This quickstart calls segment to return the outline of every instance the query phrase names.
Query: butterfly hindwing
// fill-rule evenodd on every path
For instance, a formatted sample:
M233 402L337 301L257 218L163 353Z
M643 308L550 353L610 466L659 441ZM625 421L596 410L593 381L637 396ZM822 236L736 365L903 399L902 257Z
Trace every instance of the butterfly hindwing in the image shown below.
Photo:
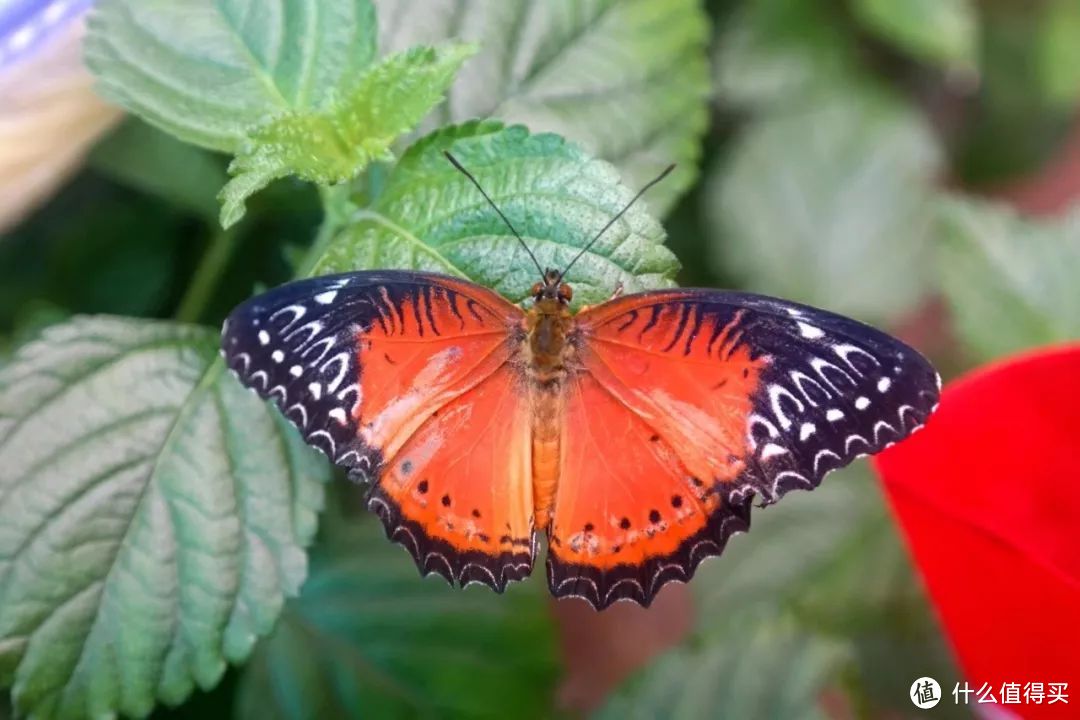
M599 607L624 597L648 604L664 581L688 579L703 558L720 553L731 531L748 528L750 503L756 495L766 505L794 488L815 488L826 473L904 438L922 424L938 402L938 377L927 361L900 341L858 322L814 308L756 295L698 290L676 290L626 296L578 314L573 339L580 361L568 384L593 401L578 401L568 394L567 421L624 429L592 435L587 452L571 430L554 515L549 575L555 594L581 594ZM602 522L583 519L583 506L603 515ZM592 531L583 537L582 523L588 522ZM607 462L612 472L594 470Z
M423 573L435 572L460 585L479 581L501 592L509 581L522 579L531 573L535 551L530 456L530 422L527 391L519 374L508 364L431 414L385 467L379 483L370 496L369 505L382 519L391 537L409 550Z
M231 313L223 330L222 348L227 363L245 385L274 402L310 443L360 479L374 482L368 503L384 522L388 536L406 546L423 572L438 572L457 582L481 581L502 590L507 580L519 578L532 559L531 504L527 473L521 471L523 448L528 443L527 398L508 362L513 347L520 346L522 311L487 289L445 276L399 271L372 271L320 277L291 283L247 301Z
M549 584L553 595L582 597L600 609L622 598L648 605L660 586L670 580L683 580L703 558L720 553L731 534L749 529L748 506L725 504L721 495L687 469L670 434L662 436L653 424L628 408L590 372L573 374L567 381L565 413L567 427L574 429L563 436L563 469L552 518L547 566Z

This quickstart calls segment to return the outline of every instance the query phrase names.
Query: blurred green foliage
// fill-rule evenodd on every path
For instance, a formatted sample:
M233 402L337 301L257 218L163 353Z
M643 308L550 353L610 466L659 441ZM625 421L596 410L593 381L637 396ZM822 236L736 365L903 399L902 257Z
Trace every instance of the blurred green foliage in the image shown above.
M962 194L1027 183L1059 152L1076 120L1080 89L1080 14L1071 0L1018 4L1002 0L719 0L706 4L641 0L429 4L328 0L303 5L328 11L325 25L286 15L244 15L247 4L101 1L86 50L106 95L151 123L132 118L96 147L78 177L0 241L0 352L9 359L0 367L0 458L18 458L1 438L22 422L53 423L56 456L28 474L90 491L94 468L67 468L62 456L85 439L102 464L124 469L136 436L92 439L138 420L142 408L106 404L98 426L68 428L49 398L71 388L60 409L110 395L148 396L157 382L171 393L154 408L172 423L150 439L149 498L201 509L224 478L239 496L267 493L257 467L217 468L274 439L274 424L218 381L211 331L173 322L214 324L252 291L308 271L389 265L458 271L519 300L530 271L503 229L459 203L466 189L434 152L453 141L541 255L557 265L629 191L675 159L679 172L647 203L664 221L686 284L730 286L811 302L891 328L912 330L943 367L961 369L1026 347L1080 337L1074 278L1080 265L1080 209L1049 219L1025 218L1002 202ZM268 638L282 593L298 585L304 568L279 562L306 543L314 528L302 518L322 490L323 465L295 471L300 495L268 495L250 515L224 516L246 530L270 508L295 514L292 528L271 527L274 551L252 542L234 552L235 592L249 614L211 617L181 594L174 612L194 625L187 646L144 637L149 654L192 652L195 658L142 674L127 695L110 686L105 665L27 647L47 615L79 626L91 654L109 646L117 606L87 600L78 617L59 616L48 603L27 611L0 610L0 676L22 706L48 717L83 717L85 709L145 714L155 699L180 703L196 684L204 690L161 717L552 716L559 663L540 577L500 597L417 579L408 557L350 511L350 495L333 491L301 596L290 602ZM822 489L755 514L753 527L692 582L697 614L689 638L630 679L598 712L605 717L822 717L827 693L859 717L912 715L909 681L927 673L950 687L955 670L875 483L864 466L831 476ZM408 48L460 40L480 43L439 106L382 134L359 124L340 136L377 138L380 162L356 164L351 184L319 189L287 177L248 199L244 221L222 230L217 195L229 179L227 153L258 153L259 127L278 112L319 113L377 58ZM618 279L644 288L668 283L678 264L662 247L660 227L643 209L630 223L628 251L613 242L575 267L584 295L602 296ZM271 20L311 42L305 55L273 63ZM194 573L201 557L180 526L157 547ZM20 566L8 533L0 538L0 598L10 602ZM406 151L421 134L487 115L568 138L461 123ZM75 320L28 344L43 328L94 312L157 320ZM59 571L50 583L20 586L62 597L74 578ZM105 591L127 579L115 557L100 564ZM148 504L120 517L152 529L156 508ZM95 372L113 361L133 369L126 384ZM304 150L296 134L275 138L287 154ZM138 583L117 598L143 610ZM425 233L432 206L454 211ZM580 186L563 188L560 173L586 175ZM207 518L192 517L200 536L213 537ZM149 364L137 359L145 346L162 355ZM129 541L113 529L104 532L118 548Z

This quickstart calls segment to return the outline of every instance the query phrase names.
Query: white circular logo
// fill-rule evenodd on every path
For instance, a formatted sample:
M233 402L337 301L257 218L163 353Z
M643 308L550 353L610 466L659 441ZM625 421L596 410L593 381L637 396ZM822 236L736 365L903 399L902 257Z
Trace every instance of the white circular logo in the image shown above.
M909 696L915 706L920 709L929 709L934 707L941 701L941 688L938 682L932 678L928 677L921 677L914 681L911 686Z

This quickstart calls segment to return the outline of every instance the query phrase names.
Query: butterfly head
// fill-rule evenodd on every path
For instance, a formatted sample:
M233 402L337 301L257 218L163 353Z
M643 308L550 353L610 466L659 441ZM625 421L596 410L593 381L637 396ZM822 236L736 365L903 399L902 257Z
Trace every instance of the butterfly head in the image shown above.
M562 273L558 270L548 268L543 275L543 282L536 282L530 291L534 301L539 302L544 300L555 301L561 305L567 305L572 300L573 292L572 287L562 281Z

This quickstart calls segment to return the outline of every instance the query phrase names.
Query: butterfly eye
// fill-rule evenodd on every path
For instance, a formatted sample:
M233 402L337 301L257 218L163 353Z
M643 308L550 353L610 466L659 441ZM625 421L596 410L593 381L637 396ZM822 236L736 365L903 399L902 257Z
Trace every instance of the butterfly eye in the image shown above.
M558 289L558 295L560 299L566 302L571 302L573 294L572 286L565 284L561 284Z
M537 297L542 293L543 287L541 283L537 282L532 286L531 293L532 296Z

